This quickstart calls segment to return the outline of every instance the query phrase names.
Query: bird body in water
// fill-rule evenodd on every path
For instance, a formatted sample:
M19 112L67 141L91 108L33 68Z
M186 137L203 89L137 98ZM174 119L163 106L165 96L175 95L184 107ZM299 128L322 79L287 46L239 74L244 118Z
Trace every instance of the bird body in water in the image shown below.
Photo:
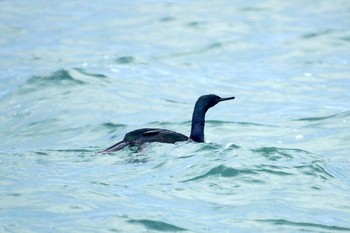
M122 149L127 146L135 146L139 147L145 143L154 142L169 143L173 143L181 141L186 141L191 140L195 142L204 142L204 137L205 115L208 109L214 106L218 103L224 101L234 99L235 97L222 98L216 95L210 94L201 96L196 102L193 113L192 118L192 123L190 137L184 135L171 130L154 128L144 128L135 130L127 133L122 141L115 144L102 151L102 153L108 153L117 151Z

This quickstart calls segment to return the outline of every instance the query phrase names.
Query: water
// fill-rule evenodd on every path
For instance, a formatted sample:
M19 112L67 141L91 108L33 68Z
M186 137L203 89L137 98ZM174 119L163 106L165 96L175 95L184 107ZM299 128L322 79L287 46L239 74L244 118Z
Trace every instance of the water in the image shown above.
M349 1L296 1L288 2L266 1L131 1L84 1L46 2L29 0L0 2L0 180L0 232L239 232L350 232L350 176L349 141L350 137L349 70L350 32L349 28L350 6ZM207 113L206 132L207 143L151 144L141 151L126 150L103 156L99 151L122 139L126 132L143 127L159 127L174 130L188 135L194 102L201 94L215 93L223 97L235 95L235 100L218 104Z

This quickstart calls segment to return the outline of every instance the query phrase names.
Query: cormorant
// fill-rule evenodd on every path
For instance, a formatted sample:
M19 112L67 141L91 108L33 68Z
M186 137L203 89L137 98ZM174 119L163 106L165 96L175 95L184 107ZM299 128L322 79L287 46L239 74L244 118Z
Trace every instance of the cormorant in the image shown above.
M102 151L102 153L108 153L117 151L127 146L135 146L140 147L143 143L150 142L173 143L180 141L186 141L191 140L195 142L204 142L204 137L205 115L208 109L223 101L234 99L235 97L222 98L218 96L213 94L205 95L198 98L195 105L192 117L192 123L190 137L184 135L171 130L154 128L144 128L135 130L127 133L122 141L115 144Z

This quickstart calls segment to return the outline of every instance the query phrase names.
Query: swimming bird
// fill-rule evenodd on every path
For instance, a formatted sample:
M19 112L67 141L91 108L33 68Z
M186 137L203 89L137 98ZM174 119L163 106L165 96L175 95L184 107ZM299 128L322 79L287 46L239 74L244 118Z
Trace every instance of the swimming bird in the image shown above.
M204 137L205 115L208 109L214 106L220 102L235 99L235 97L220 98L219 96L212 94L200 96L195 104L193 113L192 117L192 121L191 132L189 137L177 132L165 129L153 128L144 128L135 130L130 132L126 134L123 140L109 147L102 151L102 153L108 153L117 151L122 149L127 146L133 146L140 147L145 143L154 142L169 143L173 143L181 141L186 141L190 140L196 142L204 142Z

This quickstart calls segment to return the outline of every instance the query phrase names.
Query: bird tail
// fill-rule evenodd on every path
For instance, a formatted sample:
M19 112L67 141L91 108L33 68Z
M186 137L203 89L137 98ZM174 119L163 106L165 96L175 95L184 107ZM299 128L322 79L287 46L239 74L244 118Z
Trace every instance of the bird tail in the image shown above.
M120 141L122 142L119 142L113 145L102 151L100 152L103 153L109 153L117 151L122 149L130 144L130 142Z

